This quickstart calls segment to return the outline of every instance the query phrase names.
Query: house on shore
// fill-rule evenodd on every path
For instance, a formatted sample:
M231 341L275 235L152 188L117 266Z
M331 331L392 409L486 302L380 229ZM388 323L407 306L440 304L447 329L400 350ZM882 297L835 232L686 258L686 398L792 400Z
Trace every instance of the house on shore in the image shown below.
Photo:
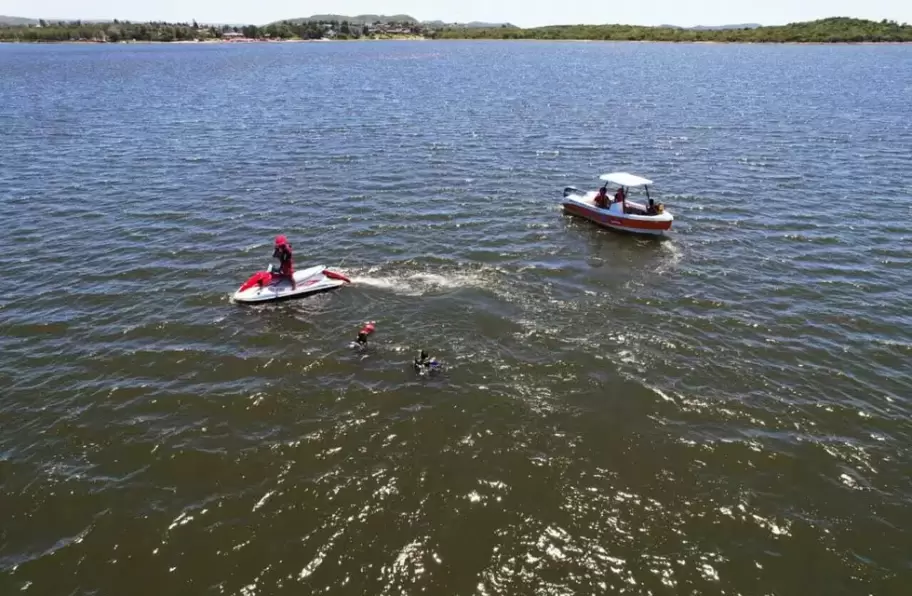
M228 31L223 33L222 34L222 40L230 42L239 42L252 41L245 37L243 33L234 31Z

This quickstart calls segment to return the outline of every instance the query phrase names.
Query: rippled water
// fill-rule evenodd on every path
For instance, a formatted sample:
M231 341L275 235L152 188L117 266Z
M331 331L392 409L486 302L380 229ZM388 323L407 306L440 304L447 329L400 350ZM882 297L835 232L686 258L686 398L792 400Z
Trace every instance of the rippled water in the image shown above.
M222 46L0 46L0 278L5 288L0 305L0 593L41 594L656 594L906 594L912 575L912 312L912 48L555 43L391 43ZM589 187L607 169L646 174L677 221L668 241L641 240L604 231L560 214L560 190L568 184ZM323 262L354 276L354 286L301 301L251 309L229 303L230 292L269 260L271 237L289 234L300 265ZM446 362L445 375L417 379L408 362L423 347ZM364 320L377 320L378 330L366 355L347 348Z

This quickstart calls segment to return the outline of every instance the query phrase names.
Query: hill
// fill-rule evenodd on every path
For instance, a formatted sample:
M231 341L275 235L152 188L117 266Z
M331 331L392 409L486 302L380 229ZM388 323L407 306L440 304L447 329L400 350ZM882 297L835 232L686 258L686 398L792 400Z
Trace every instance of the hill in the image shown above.
M689 27L683 27L672 25L661 25L660 28L672 28L690 30L704 30L708 31L721 30L750 29L761 27L762 25L754 23L746 23L744 24L736 24L712 26L701 26L701 25Z
M764 26L740 29L656 27L621 25L560 25L526 29L508 28L469 29L464 27L450 28L431 34L434 39L512 39L640 41L683 42L793 43L886 42L912 42L912 26L887 20L873 21L843 17L834 17L815 21L795 23L782 26Z
M302 18L286 19L279 22L285 22L293 24L300 24L310 22L347 22L357 25L371 25L378 22L383 24L394 23L405 23L433 28L458 28L475 29L505 27L515 27L510 24L473 21L468 23L448 23L440 20L426 21L419 21L412 16L403 14L391 15L366 14L353 16L334 14L322 14Z
M433 28L460 28L473 29L496 28L500 28L504 27L511 28L516 28L516 26L509 23L491 23L475 21L467 23L449 23L438 20L433 21L422 21L420 25Z
M761 27L763 26L761 24L753 23L747 23L743 24L724 25L716 26L697 26L686 28L693 30L722 30L745 29L753 29Z
M311 22L328 22L335 21L340 22L347 21L352 24L369 25L377 22L386 23L404 23L419 24L418 20L411 16L402 14L389 16L385 15L366 14L354 16L349 16L333 14L325 14L321 15L314 15L309 17L292 19L288 19L284 21L289 23L296 24Z
M0 15L0 26L19 26L36 25L40 22L36 19L31 19L27 18L6 16Z

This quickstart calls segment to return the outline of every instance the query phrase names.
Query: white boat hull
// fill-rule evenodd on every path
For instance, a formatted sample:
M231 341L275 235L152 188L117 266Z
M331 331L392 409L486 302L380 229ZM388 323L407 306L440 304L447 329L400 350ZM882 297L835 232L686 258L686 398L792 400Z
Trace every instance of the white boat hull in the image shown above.
M231 296L234 302L247 304L269 302L298 298L322 292L329 291L350 283L348 279L341 275L328 270L322 266L315 266L305 269L296 271L294 275L296 286L293 291L290 280L273 276L272 280L261 285L256 283L251 285L250 280Z

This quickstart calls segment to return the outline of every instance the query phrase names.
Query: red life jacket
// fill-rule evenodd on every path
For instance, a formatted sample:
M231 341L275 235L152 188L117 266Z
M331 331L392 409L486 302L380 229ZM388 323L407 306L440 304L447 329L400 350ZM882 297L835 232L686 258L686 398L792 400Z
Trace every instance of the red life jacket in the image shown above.
M375 322L369 322L364 325L358 332L358 341L364 344L367 340L367 337L372 334L375 330Z
M277 244L273 256L280 260L280 270L283 275L291 275L293 272L293 254L291 244L286 242L282 244Z

